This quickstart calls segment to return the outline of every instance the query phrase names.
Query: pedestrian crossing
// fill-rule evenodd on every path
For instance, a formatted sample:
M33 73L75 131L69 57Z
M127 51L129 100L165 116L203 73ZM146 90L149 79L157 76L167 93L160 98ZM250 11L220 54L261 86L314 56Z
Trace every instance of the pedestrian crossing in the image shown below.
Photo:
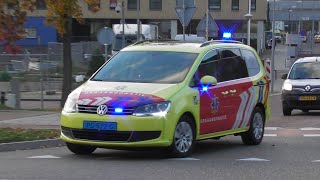
M320 128L309 127L299 128L291 128L273 127L265 127L265 132L264 137L320 137Z

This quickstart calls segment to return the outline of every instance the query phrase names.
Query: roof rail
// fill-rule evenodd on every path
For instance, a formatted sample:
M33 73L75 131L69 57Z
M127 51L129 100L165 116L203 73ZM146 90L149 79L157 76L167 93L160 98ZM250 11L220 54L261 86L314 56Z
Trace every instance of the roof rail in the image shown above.
M212 41L207 41L203 43L202 43L200 47L204 47L210 45L210 44L225 43L229 43L244 44L242 42L233 40L210 40Z
M147 42L151 42L149 43L156 42L180 42L178 40L166 39L148 39L150 40L145 40L139 41L131 45L133 46Z

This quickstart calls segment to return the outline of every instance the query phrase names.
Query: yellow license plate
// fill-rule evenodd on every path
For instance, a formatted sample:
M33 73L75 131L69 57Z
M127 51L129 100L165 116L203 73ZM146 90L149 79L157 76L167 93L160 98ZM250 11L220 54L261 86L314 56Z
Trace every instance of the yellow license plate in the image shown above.
M298 99L301 101L313 101L317 100L317 97L315 96L302 96Z

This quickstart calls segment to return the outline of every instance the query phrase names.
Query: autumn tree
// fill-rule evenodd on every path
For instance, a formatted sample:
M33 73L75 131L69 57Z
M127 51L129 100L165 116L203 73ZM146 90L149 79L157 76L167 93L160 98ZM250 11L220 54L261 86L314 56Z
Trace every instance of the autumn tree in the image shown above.
M72 89L72 67L71 48L72 26L72 19L75 19L81 23L82 19L82 11L81 7L79 3L80 0L46 0L47 12L47 23L54 26L62 38L63 48L63 82L62 93L61 106L62 108L68 96ZM95 12L99 10L99 0L85 0L85 2L91 6L90 10Z
M21 39L25 38L26 33L23 27L23 26L26 21L27 12L30 11L30 12L34 10L35 2L35 0L0 0L0 44L5 46L5 51L9 53L17 53L20 49L20 47L15 45L14 42Z

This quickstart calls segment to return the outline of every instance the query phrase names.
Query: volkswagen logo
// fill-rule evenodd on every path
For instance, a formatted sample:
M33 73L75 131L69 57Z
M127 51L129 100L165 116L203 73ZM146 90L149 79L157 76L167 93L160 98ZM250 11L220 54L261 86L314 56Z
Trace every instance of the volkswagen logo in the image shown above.
M102 105L98 107L97 110L97 114L102 116L103 115L107 114L108 111L108 107L106 105Z
M311 90L311 86L309 85L308 84L305 88L306 91L310 91Z

